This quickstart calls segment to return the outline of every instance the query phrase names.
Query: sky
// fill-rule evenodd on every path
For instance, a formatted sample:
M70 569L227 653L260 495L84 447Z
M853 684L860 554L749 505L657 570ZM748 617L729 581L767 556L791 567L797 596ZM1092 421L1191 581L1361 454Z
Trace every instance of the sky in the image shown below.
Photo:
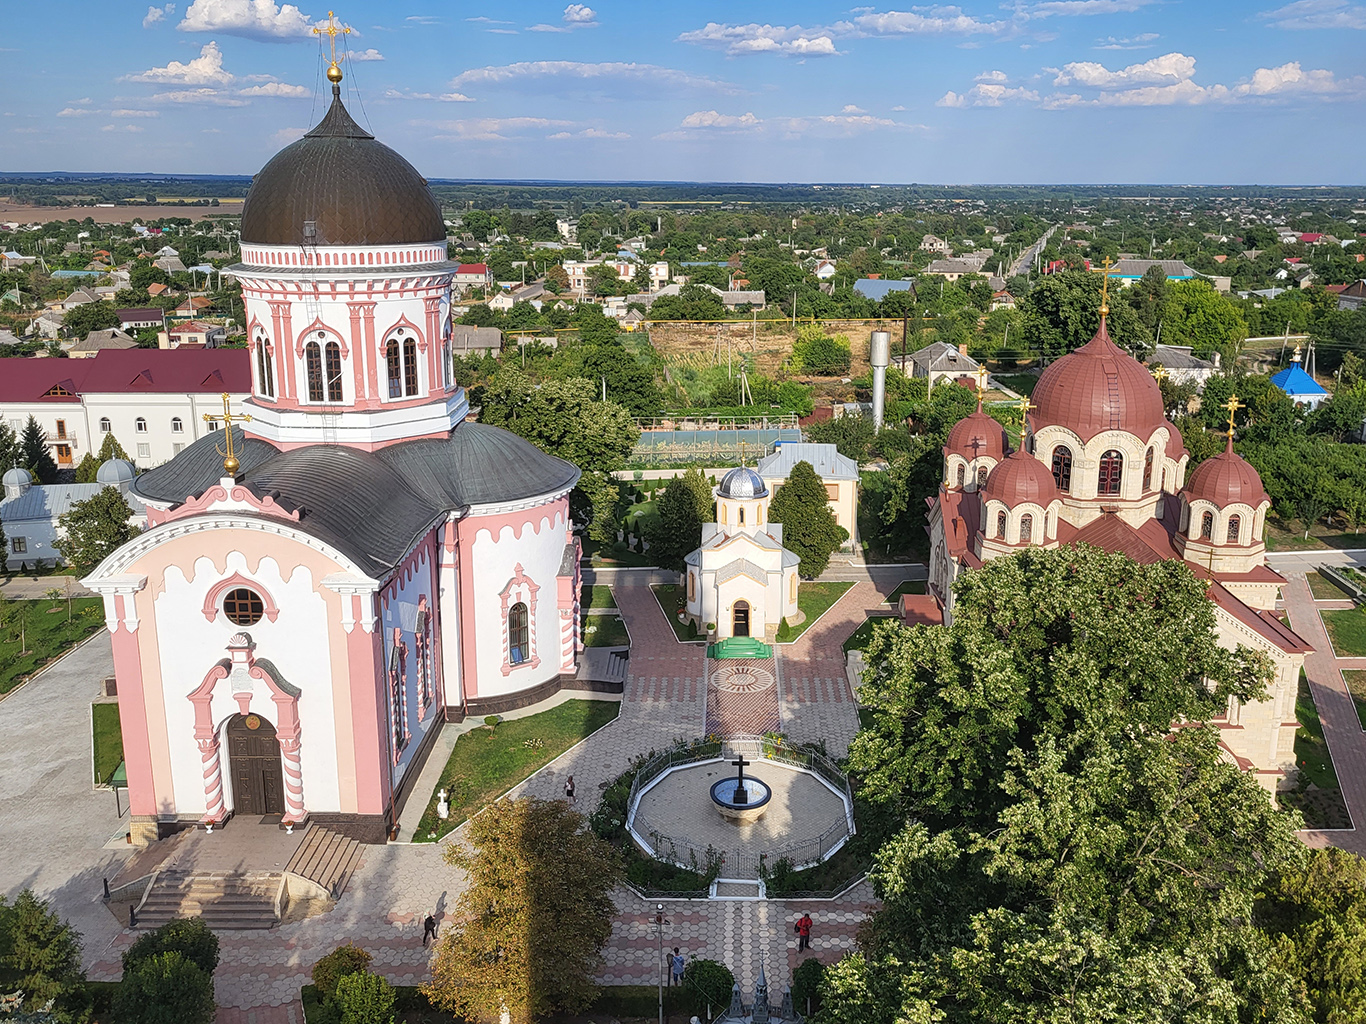
M1366 176L1366 0L992 0L956 5L845 6L804 0L777 2L434 2L336 0L344 94L353 116L430 178L773 182L1361 184ZM326 8L270 0L195 0L154 5L118 0L0 0L0 170L250 174L319 119L328 102Z

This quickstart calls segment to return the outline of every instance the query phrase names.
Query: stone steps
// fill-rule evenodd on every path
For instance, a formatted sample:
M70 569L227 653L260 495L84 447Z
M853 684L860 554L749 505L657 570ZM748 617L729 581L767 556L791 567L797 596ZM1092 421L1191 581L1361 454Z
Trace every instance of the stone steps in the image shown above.
M361 846L357 841L315 824L310 828L303 841L285 868L286 872L298 875L320 886L335 899L341 896L360 862Z
M137 929L154 929L174 919L200 917L212 930L268 930L277 923L276 900L284 877L282 872L202 872L190 873L167 871L157 877L137 912Z

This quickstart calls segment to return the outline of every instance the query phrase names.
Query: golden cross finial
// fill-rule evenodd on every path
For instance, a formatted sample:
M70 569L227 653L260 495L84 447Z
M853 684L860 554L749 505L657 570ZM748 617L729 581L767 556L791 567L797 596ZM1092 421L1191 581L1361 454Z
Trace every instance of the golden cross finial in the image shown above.
M1152 372L1152 376L1156 379L1159 385L1166 380L1170 376L1165 367L1160 364Z
M215 448L224 460L223 464L225 473L230 476L235 476L240 466L233 447L232 424L236 422L245 422L253 420L250 414L231 414L229 405L230 396L227 392L221 395L223 406L223 413L221 417L211 414L205 413L202 418L207 422L212 422L220 418L223 420L226 437L226 451Z
M1234 425L1236 410L1247 407L1244 403L1239 402L1236 394L1232 394L1227 402L1221 406L1228 411L1228 433L1231 440L1234 432Z
M1293 351L1292 362L1299 363L1302 357L1302 349L1298 342Z
M338 34L347 35L353 30L348 26L338 28L334 19L334 12L329 10L328 15L328 24L326 28L314 27L312 31L316 35L320 36L324 34L329 35L330 53L330 66L327 73L328 80L337 85L342 79L342 72L336 58L335 40Z
M1022 396L1017 403L1022 415L1022 421L1020 429L1020 449L1024 450L1027 432L1027 413L1037 407L1029 402L1029 396Z
M1109 313L1108 300L1108 279L1110 275L1111 262L1108 256L1103 261L1102 293L1100 311L1101 317L1103 318Z
M982 404L986 389L986 385L989 373L985 365L979 365L976 375L978 379L977 388L977 399L979 406Z

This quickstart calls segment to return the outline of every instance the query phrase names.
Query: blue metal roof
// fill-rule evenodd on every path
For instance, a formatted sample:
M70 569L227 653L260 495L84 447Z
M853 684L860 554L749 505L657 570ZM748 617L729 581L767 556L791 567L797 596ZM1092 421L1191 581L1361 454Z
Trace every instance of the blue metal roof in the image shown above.
M1271 381L1279 388L1289 396L1327 396L1326 390L1315 382L1302 368L1298 362L1294 362L1288 367L1280 371L1271 377Z
M852 287L855 292L874 301L879 301L892 292L912 290L914 282L904 280L870 279L858 279Z

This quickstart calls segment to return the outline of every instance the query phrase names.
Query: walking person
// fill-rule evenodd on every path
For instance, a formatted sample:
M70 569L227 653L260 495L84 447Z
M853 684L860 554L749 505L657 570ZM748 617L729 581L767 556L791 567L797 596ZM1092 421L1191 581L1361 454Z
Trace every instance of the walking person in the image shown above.
M681 953L679 947L674 947L672 955L669 957L670 965L670 986L681 986L686 968L686 959Z
M423 947L427 947L429 939L434 942L437 936L437 923L435 917L430 914L424 918Z
M794 929L799 937L798 953L810 949L810 935L813 922L809 914L804 912L802 917L797 922Z
M565 783L564 790L566 800L572 805L576 803L575 790L575 785L573 776L569 775Z

